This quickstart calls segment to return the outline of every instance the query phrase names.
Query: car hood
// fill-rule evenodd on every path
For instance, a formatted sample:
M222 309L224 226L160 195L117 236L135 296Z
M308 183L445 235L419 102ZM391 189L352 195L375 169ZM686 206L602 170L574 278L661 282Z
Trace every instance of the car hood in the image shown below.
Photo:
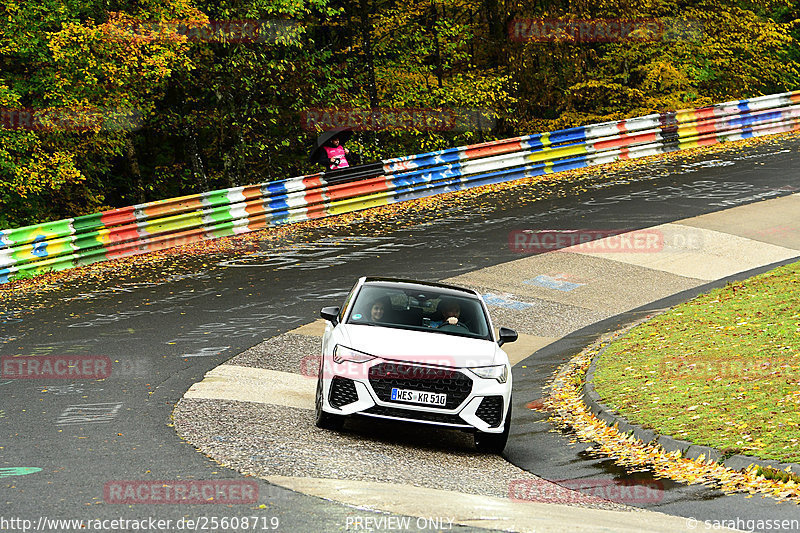
M342 324L341 329L341 342L350 348L387 359L404 360L437 365L459 367L484 366L501 363L504 358L498 357L502 352L496 343L488 340L475 339L442 333L418 331L384 327L352 324Z

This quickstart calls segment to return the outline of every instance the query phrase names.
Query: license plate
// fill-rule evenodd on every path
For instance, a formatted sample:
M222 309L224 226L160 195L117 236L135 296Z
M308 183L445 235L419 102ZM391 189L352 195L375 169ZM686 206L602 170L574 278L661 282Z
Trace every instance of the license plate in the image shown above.
M446 406L446 394L426 392L421 391L393 388L392 387L391 396L391 401L397 401L419 403L431 405L442 406Z

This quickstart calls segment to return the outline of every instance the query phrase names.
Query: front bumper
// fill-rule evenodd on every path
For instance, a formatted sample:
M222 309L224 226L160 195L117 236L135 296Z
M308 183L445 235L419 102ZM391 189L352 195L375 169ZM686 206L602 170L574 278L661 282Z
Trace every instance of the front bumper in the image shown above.
M476 376L467 369L431 366L378 359L365 363L348 363L338 364L326 358L323 375L324 411L340 415L357 415L427 424L469 430L475 429L487 433L501 433L511 391L511 375L505 383ZM447 403L442 407L391 400L392 388L447 394Z

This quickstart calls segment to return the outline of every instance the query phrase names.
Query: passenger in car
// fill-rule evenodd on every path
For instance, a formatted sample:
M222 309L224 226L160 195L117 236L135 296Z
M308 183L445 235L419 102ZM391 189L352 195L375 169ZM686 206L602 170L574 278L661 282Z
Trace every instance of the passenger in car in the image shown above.
M385 321L386 314L388 309L391 308L391 304L390 299L384 296L374 301L370 309L370 318L372 322L380 322Z

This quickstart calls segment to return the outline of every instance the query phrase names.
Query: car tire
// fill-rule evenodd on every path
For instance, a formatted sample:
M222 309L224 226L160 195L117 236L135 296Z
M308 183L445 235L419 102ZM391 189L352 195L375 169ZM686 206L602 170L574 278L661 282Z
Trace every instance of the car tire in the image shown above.
M344 417L328 413L323 410L323 382L322 361L321 363L318 378L315 397L315 424L318 428L332 430L337 430L341 429L344 423Z
M511 400L509 400L509 407L506 416L503 431L497 434L477 431L474 436L475 445L478 451L484 453L501 454L506 446L510 431L511 419Z

